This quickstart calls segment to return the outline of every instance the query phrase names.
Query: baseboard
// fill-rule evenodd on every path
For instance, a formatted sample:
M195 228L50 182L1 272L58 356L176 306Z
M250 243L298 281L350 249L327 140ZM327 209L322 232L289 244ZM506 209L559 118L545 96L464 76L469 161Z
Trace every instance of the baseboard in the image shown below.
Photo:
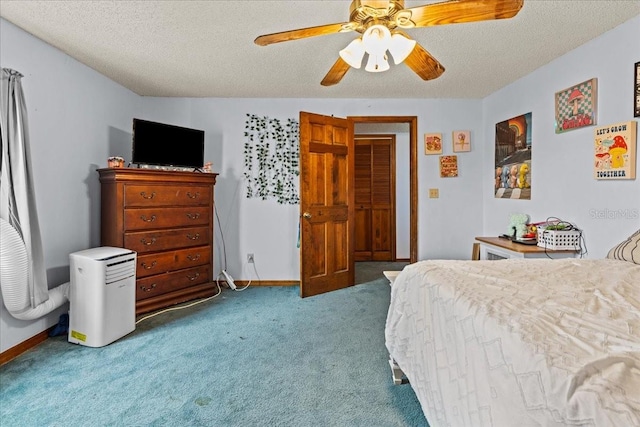
M410 259L406 258L407 259L403 258L397 258L395 262L410 262Z
M251 280L251 286L299 286L299 281L293 281L271 280L267 281L261 280ZM233 280L237 287L241 288L247 285L250 282L246 280Z
M49 332L57 326L55 325L46 330L39 333L28 339L5 351L0 354L0 366L5 364L14 359L20 355L33 348L45 341L49 336Z

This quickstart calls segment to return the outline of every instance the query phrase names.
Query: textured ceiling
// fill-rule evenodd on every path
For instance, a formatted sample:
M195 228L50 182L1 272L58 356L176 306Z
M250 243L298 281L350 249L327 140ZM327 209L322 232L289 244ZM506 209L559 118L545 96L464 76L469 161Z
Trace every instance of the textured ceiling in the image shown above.
M348 21L349 1L323 0L279 1L255 0L167 1L23 1L1 0L0 16L140 95L175 97L400 98L481 98L501 88L604 32L640 14L640 0L572 1L525 0L523 10L513 19L410 29L406 31L442 63L446 70L442 77L432 81L424 82L403 64L381 74L351 69L337 86L323 87L319 83L337 58L338 54L358 33L341 33L259 47L252 42L258 35L300 28ZM432 2L407 0L404 7L413 7Z

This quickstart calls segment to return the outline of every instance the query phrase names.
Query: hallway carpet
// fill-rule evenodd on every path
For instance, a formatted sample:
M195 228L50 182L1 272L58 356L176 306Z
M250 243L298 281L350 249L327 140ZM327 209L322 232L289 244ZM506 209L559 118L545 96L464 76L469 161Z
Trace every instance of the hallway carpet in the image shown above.
M298 297L299 287L251 287L241 293L225 289L219 297L186 309L167 312L142 321L131 334L105 347L92 348L69 344L64 336L51 339L0 368L0 422L2 426L300 426L428 426L410 385L393 385L384 340L384 329L390 289L387 281L381 278L342 290L304 299Z

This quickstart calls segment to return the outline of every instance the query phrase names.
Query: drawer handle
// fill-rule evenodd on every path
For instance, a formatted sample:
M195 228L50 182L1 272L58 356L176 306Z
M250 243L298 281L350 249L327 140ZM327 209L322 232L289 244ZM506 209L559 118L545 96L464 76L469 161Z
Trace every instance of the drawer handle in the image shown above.
M186 237L191 240L198 240L200 238L200 234L198 233L194 234L196 235L187 234Z
M154 215L153 215L149 218L148 219L145 215L141 215L140 218L143 221L148 222L152 222L156 220L156 216Z
M189 254L188 256L187 254L187 259L191 261L196 261L200 259L200 254L193 255Z
M141 265L144 269L149 270L155 267L157 263L158 262L154 261L150 264L152 265L148 265L144 262L143 261Z
M157 287L155 283L148 288L145 286L141 286L141 290L145 292L150 292Z
M192 281L198 278L200 274L199 272L196 272L194 276L188 276L187 274L187 278L191 281Z
M198 213L187 213L186 216L190 219L198 219L200 216L200 214Z
M199 197L199 192L194 193L188 192L186 194L189 198L194 199Z
M140 240L143 245L149 246L155 243L156 242L156 238L154 237L149 241L148 242L146 238L143 238Z
M146 194L146 192L141 192L140 195L145 199L152 199L154 198L156 193L154 192L153 192L149 195Z

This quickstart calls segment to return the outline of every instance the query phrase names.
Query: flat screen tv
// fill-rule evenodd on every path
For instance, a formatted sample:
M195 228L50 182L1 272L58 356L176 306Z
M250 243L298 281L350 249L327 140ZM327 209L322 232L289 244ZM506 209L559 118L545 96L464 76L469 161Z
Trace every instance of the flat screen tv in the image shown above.
M132 163L139 164L184 167L198 169L203 167L204 159L204 131L134 118L133 123L133 138Z

